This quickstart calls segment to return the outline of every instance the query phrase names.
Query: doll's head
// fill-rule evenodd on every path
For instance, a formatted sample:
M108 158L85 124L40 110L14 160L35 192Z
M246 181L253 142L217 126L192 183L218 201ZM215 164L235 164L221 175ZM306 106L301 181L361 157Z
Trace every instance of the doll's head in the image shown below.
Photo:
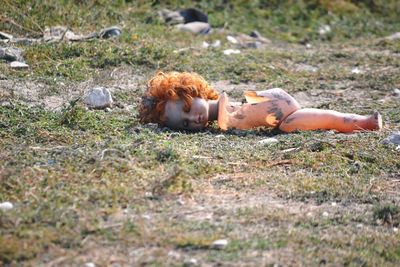
M149 80L146 95L142 97L142 101L139 108L139 118L142 123L156 123L176 129L180 129L197 130L202 128L207 124L208 116L208 105L207 100L214 100L218 99L218 94L201 76L195 73L180 72L171 72L167 73L159 72L153 78Z

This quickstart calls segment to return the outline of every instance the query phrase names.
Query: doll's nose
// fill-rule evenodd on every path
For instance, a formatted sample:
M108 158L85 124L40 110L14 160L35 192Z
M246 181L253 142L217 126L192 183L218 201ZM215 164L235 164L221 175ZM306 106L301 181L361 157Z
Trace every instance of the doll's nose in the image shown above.
M197 124L201 124L203 119L201 115L194 115L192 116L191 117L191 121Z

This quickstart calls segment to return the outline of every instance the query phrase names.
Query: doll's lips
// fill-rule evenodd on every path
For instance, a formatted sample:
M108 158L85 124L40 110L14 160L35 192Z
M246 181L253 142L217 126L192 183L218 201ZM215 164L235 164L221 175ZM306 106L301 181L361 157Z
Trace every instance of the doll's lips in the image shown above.
M197 121L198 124L204 124L205 122L204 117L201 115L199 115Z

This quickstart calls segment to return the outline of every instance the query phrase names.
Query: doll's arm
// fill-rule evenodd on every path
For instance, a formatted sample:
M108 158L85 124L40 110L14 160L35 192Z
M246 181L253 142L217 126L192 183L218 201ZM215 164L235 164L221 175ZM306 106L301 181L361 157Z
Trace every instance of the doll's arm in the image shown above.
M382 120L381 116L378 112L374 112L372 115L367 116L357 115L358 114L342 113L331 110L324 110L309 108L304 108L296 111L283 120L279 127L279 129L285 132L291 132L297 130L316 130L320 129L327 130L335 130L339 132L349 133L350 132L365 130L380 130L382 127Z

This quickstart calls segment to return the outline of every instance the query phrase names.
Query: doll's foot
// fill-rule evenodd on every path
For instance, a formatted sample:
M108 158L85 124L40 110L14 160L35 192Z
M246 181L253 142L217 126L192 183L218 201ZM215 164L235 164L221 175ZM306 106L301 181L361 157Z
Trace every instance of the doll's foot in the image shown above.
M382 117L378 111L375 111L374 113L369 116L368 117L365 128L367 130L381 130L383 126L382 119Z

